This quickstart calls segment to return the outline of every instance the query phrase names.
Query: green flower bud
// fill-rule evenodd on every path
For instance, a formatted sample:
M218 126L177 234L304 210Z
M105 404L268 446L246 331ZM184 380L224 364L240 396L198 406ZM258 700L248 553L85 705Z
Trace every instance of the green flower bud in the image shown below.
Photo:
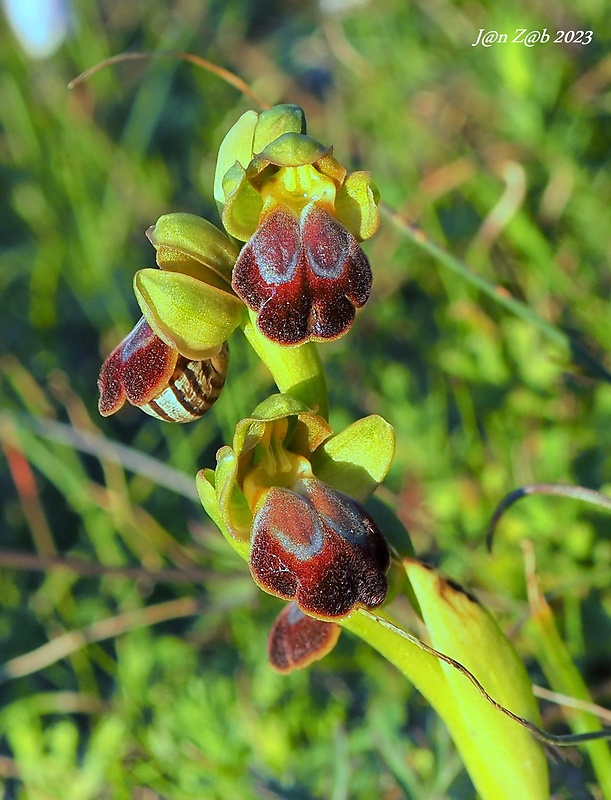
M238 248L222 231L202 217L185 213L172 213L163 216L145 233L157 251L157 262L160 268L167 271L181 272L209 284L216 285L226 290L231 281L231 273L238 255Z

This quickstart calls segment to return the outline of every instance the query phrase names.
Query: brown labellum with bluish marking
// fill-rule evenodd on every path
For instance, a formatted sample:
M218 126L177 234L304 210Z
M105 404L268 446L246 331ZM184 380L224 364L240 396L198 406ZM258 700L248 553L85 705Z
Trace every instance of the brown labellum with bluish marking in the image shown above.
M344 335L352 325L356 309L365 305L371 291L372 277L369 262L354 236L326 210L311 202L302 211L298 219L287 207L279 205L267 214L242 250L233 270L232 287L236 293L257 316L257 326L267 338L282 345L293 346L308 341L329 341Z
M314 478L303 478L295 483L291 490L275 486L268 491L253 520L251 536L250 569L255 582L266 592L288 600L294 600L305 614L324 620L346 617L358 606L373 608L385 602L388 586L386 575L390 565L390 552L383 535L371 517L360 503Z
M164 421L184 423L198 419L212 406L218 397L224 384L228 365L228 347L225 341L218 354L202 360L189 360L157 336L143 317L128 335L109 356L103 364L98 383L100 392L99 409L102 416L108 416L119 410L126 401L140 408L148 414Z

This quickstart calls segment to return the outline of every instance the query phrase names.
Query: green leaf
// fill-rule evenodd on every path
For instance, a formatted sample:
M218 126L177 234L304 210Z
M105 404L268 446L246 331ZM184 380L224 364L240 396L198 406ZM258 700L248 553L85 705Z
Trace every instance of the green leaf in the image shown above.
M394 428L381 417L376 415L372 415L357 421L332 437L317 449L312 460L312 466L317 477L324 482L362 502L370 496L378 485L386 476L395 452L395 439Z
M528 675L519 656L488 611L460 587L451 583L418 561L406 559L403 564L419 604L433 647L458 661L472 673L492 697L515 714L538 724L539 714ZM441 663L441 669L452 692L468 733L467 737L454 738L473 781L482 797L491 800L513 800L518 797L533 800L545 800L549 797L547 763L541 746L528 731L493 707L464 676L449 664Z
M553 691L570 696L591 704L592 700L589 690L563 641L555 621L553 612L542 592L533 566L527 572L527 586L531 614L526 633L532 638L533 649ZM608 742L600 740L584 743L583 746L590 758L602 796L608 800L611 796L611 755ZM603 726L595 715L584 710L573 709L567 716L567 722L575 734L601 730Z
M136 273L134 280L134 291L143 314L157 335L189 359L199 360L218 353L222 344L241 321L245 311L244 303L235 296L185 274L154 269L145 269Z
M463 732L464 727L449 687L444 677L439 660L402 635L400 629L389 620L383 612L371 613L366 610L358 610L345 619L338 620L338 624L361 638L383 655L386 659L400 670L441 715L454 733L456 728Z
M434 655L423 650L412 636L399 628L381 613L374 614L366 609L360 609L345 620L338 620L338 624L366 641L402 672L435 709L447 726L482 800L515 800L521 798L532 800L548 800L547 779L547 766L542 751L533 739L533 747L539 752L532 763L532 776L529 772L529 763L521 760L520 753L509 752L507 764L502 764L492 752L488 753L491 762L487 763L481 757L485 744L477 734L478 730L494 734L494 725L485 727L479 719L469 722L465 717L451 681L447 678L443 664ZM465 676L456 671L456 679L472 686ZM502 719L501 712L488 705L493 714ZM455 626L460 622L455 616L448 621ZM473 689L475 695L484 703L483 698ZM505 720L520 730L516 724Z

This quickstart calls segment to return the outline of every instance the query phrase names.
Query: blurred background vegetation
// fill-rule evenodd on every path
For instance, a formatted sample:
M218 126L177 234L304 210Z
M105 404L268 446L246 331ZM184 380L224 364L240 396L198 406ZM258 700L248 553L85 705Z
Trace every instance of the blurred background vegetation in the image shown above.
M399 451L381 493L409 528L418 554L473 590L492 608L523 656L536 684L583 695L572 667L577 665L595 701L608 706L611 698L611 525L601 510L564 498L529 497L505 513L492 557L485 552L482 536L496 503L518 485L544 480L611 490L611 357L609 242L611 69L608 5L602 0L520 3L378 0L271 0L73 1L64 7L68 27L61 47L43 58L29 56L3 18L0 30L0 490L1 494L0 625L4 670L0 675L0 782L6 798L262 799L311 800L472 798L474 792L442 724L407 683L369 647L344 633L334 653L309 670L281 678L266 663L266 634L282 604L258 591L194 498L192 478L230 435L234 424L272 390L269 376L236 334L227 387L205 421L190 426L164 425L129 407L108 420L98 418L96 381L100 363L140 315L130 287L135 270L155 262L143 231L166 211L188 211L218 220L211 194L215 152L226 130L250 104L216 77L171 59L121 64L69 92L67 82L95 62L125 50L188 50L238 72L271 102L295 102L306 108L311 135L335 146L335 155L348 167L371 169L384 201L469 265L470 269L573 337L582 352L576 359L427 254L387 220L366 248L374 269L374 294L348 337L324 347L335 429L367 413L380 413L396 426ZM592 762L583 748L551 766L555 798L609 798L611 771L606 743ZM520 543L532 539L541 583L563 642L548 646L529 610ZM481 28L512 34L516 30L593 30L592 43L472 46ZM576 720L552 703L542 703L544 725L558 733ZM60 643L44 658L27 654L52 639ZM417 621L400 605L394 613L418 633ZM58 555L80 560L69 569L53 566ZM84 631L82 640L56 639L69 631ZM15 552L36 555L36 564L20 562ZM124 451L104 450L104 440L122 443Z

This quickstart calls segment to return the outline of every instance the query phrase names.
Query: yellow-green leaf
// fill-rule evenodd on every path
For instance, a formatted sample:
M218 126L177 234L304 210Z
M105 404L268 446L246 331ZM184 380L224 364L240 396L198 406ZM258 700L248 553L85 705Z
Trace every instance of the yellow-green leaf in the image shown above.
M528 675L515 649L487 610L465 591L417 561L408 559L404 562L407 574L419 604L433 647L458 661L472 673L493 698L514 713L534 723L539 724L539 715ZM468 679L448 664L442 663L441 668L458 705L467 733L467 738L455 737L455 742L480 795L487 800L514 800L518 798L545 800L549 797L547 763L541 746L529 732L488 703Z

